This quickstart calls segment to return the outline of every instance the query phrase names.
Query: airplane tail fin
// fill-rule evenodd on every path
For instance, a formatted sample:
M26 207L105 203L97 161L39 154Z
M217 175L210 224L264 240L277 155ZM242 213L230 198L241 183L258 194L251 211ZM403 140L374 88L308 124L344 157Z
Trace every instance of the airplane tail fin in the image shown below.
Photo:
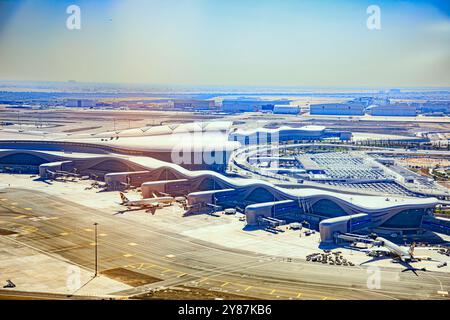
M125 193L120 192L120 196L122 201L122 204L124 204L128 202L130 200L123 194Z
M413 257L414 251L416 244L417 243L413 242L410 247L409 249L409 253L411 257Z

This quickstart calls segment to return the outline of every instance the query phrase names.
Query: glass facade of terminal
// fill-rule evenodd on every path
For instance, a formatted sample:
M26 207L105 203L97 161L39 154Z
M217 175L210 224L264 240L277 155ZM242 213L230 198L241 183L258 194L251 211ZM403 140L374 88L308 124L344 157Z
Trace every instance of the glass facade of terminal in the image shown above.
M251 192L246 198L247 201L257 203L268 202L272 202L277 200L273 194L267 190L263 188L257 188Z
M14 153L0 158L0 164L7 165L19 165L38 166L49 161L46 160L42 158L31 154L23 153Z
M347 215L347 214L344 209L342 209L339 205L334 202L330 200L324 199L318 201L312 205L313 213L314 214L321 216L330 217L336 217L340 216Z
M388 228L399 228L397 229L406 228L420 228L421 226L423 216L427 214L427 209L409 209L400 212L389 219L384 223L383 223L381 227Z

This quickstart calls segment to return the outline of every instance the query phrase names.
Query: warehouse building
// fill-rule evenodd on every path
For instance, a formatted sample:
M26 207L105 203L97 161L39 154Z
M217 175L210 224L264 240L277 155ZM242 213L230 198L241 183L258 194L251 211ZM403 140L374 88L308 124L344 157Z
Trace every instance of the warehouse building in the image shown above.
M88 108L92 108L96 106L97 102L98 101L86 99L71 99L66 101L65 106L68 107Z
M175 100L173 103L174 109L181 110L189 110L193 111L198 110L209 110L214 108L216 103L212 100Z
M350 140L352 136L351 132L343 131L335 131L322 126L309 125L297 128L286 126L271 129L269 128L259 128L251 130L243 130L239 129L229 134L230 140L233 141L237 141L244 145L253 144L259 144L274 143L290 141L315 141L329 139Z
M310 115L338 115L355 116L359 116L364 115L364 103L348 102L350 103L334 103L318 104L314 104L310 105Z
M411 116L415 117L417 114L416 105L396 104L388 104L386 105L372 105L367 108L367 113L373 116Z
M288 100L263 100L241 99L226 99L222 101L222 111L228 113L252 112L273 110L275 105L289 105L290 101Z
M291 114L295 115L299 114L300 110L301 109L297 106L287 105L275 105L273 109L273 113L276 114Z
M450 114L450 102L448 101L444 101L440 102L429 102L423 103L420 107L421 114L422 113L435 113Z

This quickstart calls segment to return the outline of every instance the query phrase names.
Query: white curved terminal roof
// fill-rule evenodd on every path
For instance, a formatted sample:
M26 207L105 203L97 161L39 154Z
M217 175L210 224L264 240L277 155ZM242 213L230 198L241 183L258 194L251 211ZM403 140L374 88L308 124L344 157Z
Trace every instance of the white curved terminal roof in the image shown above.
M51 156L57 156L61 160L90 159L94 161L101 159L109 159L114 158L118 160L130 161L142 170L152 170L166 168L170 168L186 178L195 178L203 176L207 176L214 177L224 182L229 188L250 187L254 188L259 187L264 187L278 192L285 195L287 198L294 199L308 198L312 197L317 198L332 198L343 201L356 208L365 209L364 211L376 212L380 210L402 207L429 207L443 202L435 198L425 198L389 197L358 195L346 194L312 188L290 189L282 188L261 180L240 178L231 178L213 171L206 170L192 171L186 169L178 165L147 157L141 156L130 156L114 154L102 155L98 155L78 153L68 153L53 151L18 150L12 149L0 149L0 153L31 153L49 159L49 162L53 162Z
M288 189L276 186L268 182L255 179L235 178L228 177L216 172L207 170L191 171L174 164L146 157L132 156L127 159L145 167L152 169L156 169L162 166L169 167L181 173L187 177L194 178L203 175L210 175L237 187L243 187L253 185L259 185L278 190L287 195L299 198L308 197L326 196L343 200L356 206L370 210L382 209L400 206L419 205L435 205L441 202L435 198L384 197L380 196L371 196L346 194L311 188L292 189Z
M240 143L236 141L228 141L228 134L219 132L201 132L197 133L187 133L160 135L154 136L122 137L104 140L99 138L74 139L66 140L71 142L90 143L101 145L142 151L163 152L176 152L180 151L189 152L229 151L232 151L240 147Z
M123 137L133 137L154 136L200 132L221 132L228 133L233 123L229 121L211 121L209 122L198 122L175 124L170 124L159 126L152 126L114 131L85 135L86 136L98 138Z
M191 152L232 151L240 147L240 143L235 141L228 141L228 134L233 122L223 121L216 121L214 122L199 122L151 127L147 127L111 132L100 133L91 135L82 135L65 139L65 141L83 143L90 143L108 146L142 151L163 152L182 151Z

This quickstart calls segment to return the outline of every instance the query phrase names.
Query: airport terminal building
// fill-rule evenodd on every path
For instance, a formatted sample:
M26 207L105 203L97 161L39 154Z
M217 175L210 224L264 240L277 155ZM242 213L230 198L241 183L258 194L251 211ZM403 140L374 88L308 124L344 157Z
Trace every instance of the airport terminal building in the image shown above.
M198 213L233 208L245 213L247 224L252 227L277 225L294 221L305 221L315 228L340 226L342 232L342 217L346 217L344 232L369 232L406 234L419 234L425 229L450 234L450 220L434 218L433 211L442 201L435 198L369 196L331 191L313 187L287 188L257 179L231 177L210 168L215 168L214 162L209 165L203 161L202 163L206 169L194 170L165 159L149 156L162 150L169 151L169 145L160 145L161 135L154 135L158 129L160 133L171 132L168 128L154 129L154 134L139 136L147 142L145 146L127 138L132 136L130 132L124 132L117 140L98 136L90 143L87 138L74 141L23 141L19 142L7 141L0 142L0 168L5 172L39 173L41 179L51 179L63 172L94 176L105 183L106 189L110 191L121 190L132 185L141 188L143 197L147 197L154 192L186 197L190 213ZM323 135L326 128L310 128L290 129L279 129L278 135L289 137L293 134ZM240 135L246 137L259 134L257 130L252 132L231 132L222 142L230 143L228 151L233 151L240 143L234 137ZM210 128L212 133L223 132L223 124L216 123L202 128ZM202 143L214 146L211 142L211 136L206 135ZM188 128L179 126L177 134L187 134ZM227 160L222 153L218 158L226 164ZM198 146L188 149L206 151ZM207 149L209 153L220 150ZM126 152L132 149L135 153Z
M59 172L76 172L82 175L94 175L105 181L109 190L119 190L126 184L140 186L144 197L155 191L162 192L175 196L187 196L187 201L191 211L195 213L207 212L213 208L236 208L246 214L247 224L255 226L286 221L307 221L311 225L318 229L320 222L338 217L362 214L365 222L357 227L349 224L348 231L355 231L362 228L391 233L395 232L401 234L416 233L427 226L436 225L448 233L447 221L440 221L433 218L433 210L440 202L435 198L404 198L373 196L352 195L309 188L295 189L285 189L259 180L230 178L213 171L191 171L174 164L146 157L122 157L117 155L67 154L49 151L11 150L0 150L0 165L5 166L18 166L31 172L33 168L38 170L42 179L48 179Z

